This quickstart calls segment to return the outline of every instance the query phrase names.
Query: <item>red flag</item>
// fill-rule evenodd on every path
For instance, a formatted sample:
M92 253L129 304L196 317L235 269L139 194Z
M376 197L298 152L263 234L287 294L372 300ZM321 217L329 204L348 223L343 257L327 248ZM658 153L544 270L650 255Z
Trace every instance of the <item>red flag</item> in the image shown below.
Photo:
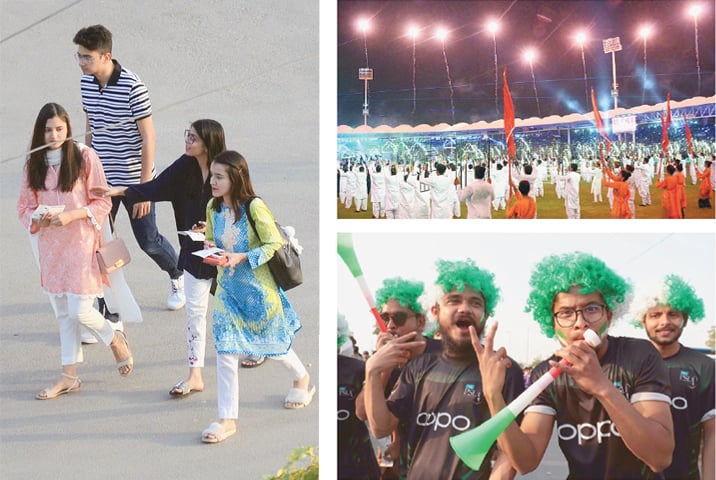
M668 130L671 124L671 120L670 101L670 92L668 92L667 95L667 112L666 125L666 129Z
M513 104L506 77L506 67L503 70L503 92L504 114L504 129L507 142L507 147L509 156L508 161L516 157L516 149L514 137L514 130L515 120Z
M687 117L683 117L684 120L685 132L689 154L693 156L694 154L692 143L692 136L688 122L686 118Z
M661 143L663 155L667 155L669 143L668 132L668 127L666 119L665 121L663 110L661 114L662 134L662 143Z
M591 97L596 126L599 134L605 139L607 151L608 155L611 147L611 143L605 130L604 125L597 104L593 87L591 90Z

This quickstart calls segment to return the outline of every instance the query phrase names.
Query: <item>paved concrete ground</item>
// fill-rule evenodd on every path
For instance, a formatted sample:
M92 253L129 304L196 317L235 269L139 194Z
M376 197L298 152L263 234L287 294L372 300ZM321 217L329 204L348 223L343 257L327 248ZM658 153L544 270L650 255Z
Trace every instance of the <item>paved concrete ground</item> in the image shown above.
M253 183L282 223L294 225L304 249L305 285L287 293L305 324L294 345L318 385L318 83L318 2L212 0L203 2L86 1L0 0L0 219L2 223L0 273L0 470L1 478L165 478L218 477L255 479L277 472L293 448L318 444L318 399L304 411L288 411L281 407L291 379L279 363L269 362L257 369L240 371L240 414L238 435L219 445L203 445L199 433L216 417L214 348L208 344L205 392L180 399L169 399L168 389L185 375L185 313L166 311L167 278L135 244L123 210L118 219L118 233L128 241L134 260L124 271L146 319L143 324L126 326L135 361L135 371L128 379L118 376L110 350L97 344L85 348L85 362L80 367L82 391L43 402L33 399L36 392L53 382L59 372L59 336L49 302L39 288L39 277L23 230L16 217L15 206L24 158L37 112L44 103L55 100L69 110L75 134L85 130L79 90L80 71L74 59L73 33L84 26L102 22L115 34L114 57L141 76L151 92L157 136L156 168L160 171L184 152L183 132L194 119L215 118L225 126L228 146L241 152L249 161ZM160 231L176 245L175 229L170 207L162 205L158 211Z

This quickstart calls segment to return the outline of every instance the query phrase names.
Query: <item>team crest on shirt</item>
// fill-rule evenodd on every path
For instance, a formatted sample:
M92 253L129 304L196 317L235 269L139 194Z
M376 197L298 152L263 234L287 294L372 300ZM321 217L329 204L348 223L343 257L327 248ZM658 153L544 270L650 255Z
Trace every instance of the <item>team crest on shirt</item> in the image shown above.
M697 378L697 376L691 376L689 371L685 370L680 370L679 380L682 382L686 383L689 388L692 389L696 388Z
M621 381L617 380L613 382L613 384L618 391L628 399L629 399L630 395L628 391L628 388L623 385Z
M475 399L475 403L479 403L481 399L481 392L477 389L475 384L469 384L469 383L465 385L464 395Z
M338 397L354 398L354 393L352 389L348 387L344 386L339 386L338 393Z

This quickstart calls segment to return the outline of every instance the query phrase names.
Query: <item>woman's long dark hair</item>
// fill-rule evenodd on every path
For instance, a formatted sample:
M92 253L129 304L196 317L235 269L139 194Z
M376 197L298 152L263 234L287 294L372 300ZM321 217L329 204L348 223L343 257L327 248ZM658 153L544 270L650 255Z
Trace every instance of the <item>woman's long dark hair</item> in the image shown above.
M240 217L241 205L251 198L256 196L250 179L248 164L244 157L236 151L229 150L219 153L211 162L227 166L227 172L231 185L230 195L231 201L231 207L234 211L234 217L237 221ZM223 197L215 197L213 203L213 207L216 212L220 212L223 201Z
M62 161L59 171L59 178L58 187L61 192L70 192L83 171L83 163L80 151L75 142L71 139L72 133L69 117L65 109L57 103L48 103L42 107L35 121L31 146L31 150L43 146L45 142L45 130L48 120L58 116L67 125L67 137L61 148ZM45 157L46 147L30 154L26 162L29 187L35 191L45 190L45 181L48 169Z
M220 153L226 150L225 136L223 128L219 122L209 119L202 119L194 121L191 125L197 133L197 134L204 144L207 150L207 156L209 164Z

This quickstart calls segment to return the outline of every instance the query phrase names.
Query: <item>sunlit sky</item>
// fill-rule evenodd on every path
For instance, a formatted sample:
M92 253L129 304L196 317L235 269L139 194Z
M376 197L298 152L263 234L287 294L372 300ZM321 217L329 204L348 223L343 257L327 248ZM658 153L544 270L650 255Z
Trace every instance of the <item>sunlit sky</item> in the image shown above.
M714 293L716 289L714 275L716 241L713 233L614 233L353 233L353 242L366 280L373 293L380 287L384 279L397 276L432 284L435 277L435 260L473 258L477 265L494 273L497 286L501 289L501 298L493 318L499 322L496 345L506 347L509 355L523 364L548 357L558 347L556 339L546 339L530 315L523 311L529 291L528 280L533 266L546 255L578 251L588 252L602 259L620 275L631 280L638 294L640 285L650 284L670 273L675 273L690 283L705 302L706 318L697 324L688 323L681 340L686 346L703 347L708 327L715 323ZM361 350L373 350L375 341L373 336L374 320L356 282L343 262L339 260L336 292L338 310L346 315ZM645 337L644 331L631 326L627 318L615 320L610 331L614 335Z

